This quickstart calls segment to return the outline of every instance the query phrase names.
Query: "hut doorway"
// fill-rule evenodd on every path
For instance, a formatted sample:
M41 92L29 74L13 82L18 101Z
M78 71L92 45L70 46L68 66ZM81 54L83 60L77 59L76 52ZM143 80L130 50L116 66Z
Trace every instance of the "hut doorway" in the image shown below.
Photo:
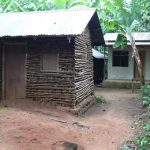
M94 68L94 82L95 84L99 84L102 83L102 82L104 78L104 59L101 59L93 58L94 65L93 70Z
M11 44L6 44L5 46L4 44L5 59L5 63L4 72L5 70L4 77L4 98L9 99L25 98L25 55L25 45Z
M92 49L93 57L93 65L94 79L94 84L97 85L101 84L104 79L105 71L104 73L105 67L105 59L106 59L103 54L94 49Z

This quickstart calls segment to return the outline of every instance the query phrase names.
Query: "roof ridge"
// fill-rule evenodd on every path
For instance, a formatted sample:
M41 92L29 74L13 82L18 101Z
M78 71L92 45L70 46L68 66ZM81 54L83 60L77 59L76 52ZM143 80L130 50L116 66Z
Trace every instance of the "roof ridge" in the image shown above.
M91 10L96 11L96 9L94 8L74 8L70 9L63 9L51 10L37 11L33 11L19 12L14 12L0 13L0 15L6 15L21 14L31 14L46 13L50 13L59 12L63 12L78 11L87 11Z

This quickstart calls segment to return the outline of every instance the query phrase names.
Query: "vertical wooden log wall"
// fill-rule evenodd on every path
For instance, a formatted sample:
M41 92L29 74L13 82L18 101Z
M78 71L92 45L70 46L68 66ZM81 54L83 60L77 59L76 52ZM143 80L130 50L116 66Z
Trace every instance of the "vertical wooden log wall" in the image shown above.
M0 44L0 100L2 97L2 44Z
M78 105L79 103L92 96L94 99L94 90L93 73L93 64L92 49L90 37L90 34L88 29L86 29L82 35L76 37L75 40L75 86L76 96L76 100L75 104Z
M33 43L34 42L30 42L28 46L27 59L27 64L26 68L27 72L27 91L26 89L27 98L31 98L35 100L41 100L41 101L46 103L48 102L53 104L71 107L75 106L74 105L75 96L74 83L74 48L73 50L74 45L67 40L61 42L59 38L58 40L52 41L42 42L38 41ZM49 72L41 71L40 67L41 55L44 52L51 52L56 50L59 54L59 70L56 72Z

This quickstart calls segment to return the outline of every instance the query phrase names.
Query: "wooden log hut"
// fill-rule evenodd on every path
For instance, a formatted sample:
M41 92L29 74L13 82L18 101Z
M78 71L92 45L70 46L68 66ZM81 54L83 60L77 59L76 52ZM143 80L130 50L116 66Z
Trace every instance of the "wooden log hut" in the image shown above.
M102 31L99 22L97 14L95 9L83 9L79 10L70 10L48 11L38 12L14 13L0 14L0 21L2 24L0 27L0 99L18 99L26 98L48 102L57 106L62 106L76 113L85 109L94 102L93 66L92 51L92 47L96 45L103 45L104 41Z

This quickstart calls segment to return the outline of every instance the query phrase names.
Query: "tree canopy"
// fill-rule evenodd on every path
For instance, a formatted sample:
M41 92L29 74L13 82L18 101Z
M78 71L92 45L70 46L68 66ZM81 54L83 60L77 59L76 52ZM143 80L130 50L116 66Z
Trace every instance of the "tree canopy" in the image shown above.
M25 1L17 0L9 0L3 1L5 0L0 0L0 6L1 4L0 12L5 12L3 13L9 12L13 12L38 11L49 10L58 9L62 9L83 8L96 8L99 16L102 27L104 32L115 32L119 30L125 29L125 26L131 28L129 29L133 31L150 31L150 5L149 0L131 0L130 2L126 0L23 0ZM127 29L126 27L126 31L130 28Z

